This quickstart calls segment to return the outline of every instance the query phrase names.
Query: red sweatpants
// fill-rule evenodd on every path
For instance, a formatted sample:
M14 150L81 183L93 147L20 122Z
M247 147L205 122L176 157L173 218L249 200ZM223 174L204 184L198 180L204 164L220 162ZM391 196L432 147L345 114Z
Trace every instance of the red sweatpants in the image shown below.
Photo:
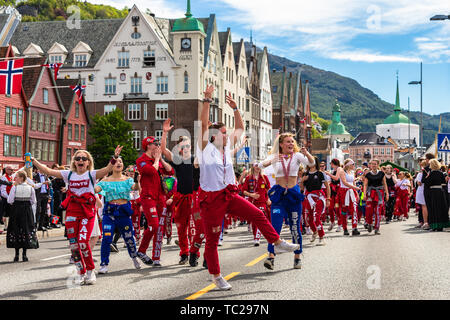
M352 229L356 229L358 224L358 212L357 207L358 195L356 191L352 190L348 191L350 189L346 188L340 188L338 192L338 196L340 203L339 205L341 209L341 214L343 217L341 221L342 222L342 226L344 230L347 230L348 218L350 215L352 218ZM347 192L353 192L355 196L355 202L354 202L350 199L348 206L345 205L345 200ZM346 215L342 215L342 211L346 213Z
M268 220L270 221L270 211L268 211L267 205L264 203L254 203L255 206L262 211ZM261 236L261 233L257 227L254 223L251 223L252 231L254 236L254 240L260 240Z
M315 202L315 206L312 208L307 198L303 203L305 208L305 212L308 220L309 227L310 227L312 232L318 232L319 238L323 238L324 234L325 234L323 228L321 217L323 212L325 211L325 207L323 201L318 198L319 197L314 197Z
M201 215L205 229L206 241L204 255L207 262L209 274L220 274L220 269L218 251L218 243L222 227L222 223L226 212L232 216L240 217L242 221L254 222L257 227L270 244L279 240L279 236L264 214L259 209L249 202L244 199L232 190L233 186L229 185L226 189L214 192L207 192L200 190L200 201Z
M141 204L139 199L135 200L132 200L131 203L133 211L134 212L131 218L132 220L135 235L136 241L139 241L141 237L141 231L140 227L141 215L142 211L141 210Z
M379 229L380 227L382 208L384 205L384 192L380 190L382 199L381 200L382 203L378 204L378 196L376 191L372 189L370 196L370 202L368 198L368 201L366 203L366 217L367 221L366 221L369 225L372 224L373 220L375 220L374 223L374 229ZM375 219L373 219L374 214L375 215Z
M151 199L146 199L141 197L141 201L144 213L146 219L148 224L148 228L144 231L141 243L139 247L138 251L145 254L149 246L151 240L153 240L153 258L155 254L156 245L157 241L157 233L159 225L159 217L162 216L164 205L161 201L157 202Z
M395 216L399 217L403 215L404 217L408 218L408 212L409 208L408 204L409 200L409 191L407 190L403 190L399 189L396 193L396 200L394 214Z
M89 241L94 225L94 219L96 219L96 215L95 215L87 219L86 215L79 205L75 204L71 204L67 210L65 226L67 231L67 237L69 241L71 251L77 268L80 274L86 273L86 270L94 270L95 268Z

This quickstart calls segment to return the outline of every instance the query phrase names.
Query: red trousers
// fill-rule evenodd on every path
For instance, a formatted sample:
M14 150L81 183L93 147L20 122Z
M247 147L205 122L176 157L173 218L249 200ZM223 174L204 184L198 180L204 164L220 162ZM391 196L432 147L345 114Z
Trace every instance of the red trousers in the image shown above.
M185 195L177 194L177 204L175 214L175 222L177 227L180 250L180 255L187 255L190 253L195 253L199 256L199 250L203 241L204 236L202 218L201 220L200 210L198 202L198 193L194 192L193 194Z
M303 203L305 208L305 212L307 217L309 226L312 232L318 232L319 237L321 238L325 235L323 228L321 217L325 209L325 205L322 199L324 200L323 193L322 195L320 190L320 192L305 193L307 197ZM309 198L311 198L315 204L311 205ZM321 198L318 198L320 194Z
M255 206L265 214L266 218L270 221L270 211L268 211L267 205L264 203L254 203ZM254 236L254 240L260 240L261 236L261 233L257 227L254 223L251 223L252 231Z
M165 226L164 234L167 238L171 238L172 236L172 226L173 214L175 209L173 203L171 205L167 205L166 215Z
M146 198L141 197L141 201L143 209L144 214L148 224L148 228L144 231L141 243L139 247L138 251L145 254L149 246L151 240L153 240L153 257L152 259L156 258L155 254L157 242L157 238L159 225L159 218L162 216L164 208L164 203L161 201L156 201L152 199Z
M94 219L97 218L95 214L91 217L87 217L81 206L75 203L71 203L67 209L67 212L65 225L67 232L67 237L69 241L71 251L77 268L80 274L86 273L86 270L94 270L95 268L89 241L94 225Z
M222 223L226 213L232 216L240 217L241 219L255 224L269 243L275 243L279 238L279 236L264 214L255 206L237 194L235 186L229 185L226 189L214 192L207 192L200 190L200 201L201 215L203 222L206 237L206 241L204 255L208 266L209 274L220 274L220 269L218 251L218 243L222 227Z
M370 225L372 224L374 219L374 227L375 229L379 229L381 220L382 208L384 205L384 191L380 190L379 190L381 194L381 199L379 199L379 196L376 190L371 190L370 195L367 196L366 207L366 222ZM375 215L375 219L373 218ZM370 196L370 201L369 199Z
M396 201L395 206L394 215L398 217L403 215L404 217L408 218L408 212L409 208L408 204L409 200L409 192L408 190L404 190L398 189L396 193Z
M339 204L342 217L341 221L343 229L347 231L348 217L351 216L352 218L352 228L355 229L357 228L358 220L358 212L357 207L358 195L356 191L352 189L346 188L340 188L338 192ZM353 192L355 198L355 202L350 198L347 206L345 203L346 196L348 192ZM346 213L344 216L343 212Z
M135 199L137 200L131 200L131 203L133 211L134 212L131 218L132 220L135 235L136 241L139 241L141 237L141 231L140 227L141 215L142 211L141 210L141 204L140 199Z

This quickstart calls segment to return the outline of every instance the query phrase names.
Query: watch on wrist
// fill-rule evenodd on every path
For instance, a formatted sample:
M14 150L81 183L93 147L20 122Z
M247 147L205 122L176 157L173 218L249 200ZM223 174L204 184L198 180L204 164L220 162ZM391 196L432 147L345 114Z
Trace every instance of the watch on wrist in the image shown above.
M116 164L117 160L117 159L113 157L110 161L111 164L114 165Z
M209 103L213 102L213 99L211 98L205 98L204 97L203 102L208 102Z

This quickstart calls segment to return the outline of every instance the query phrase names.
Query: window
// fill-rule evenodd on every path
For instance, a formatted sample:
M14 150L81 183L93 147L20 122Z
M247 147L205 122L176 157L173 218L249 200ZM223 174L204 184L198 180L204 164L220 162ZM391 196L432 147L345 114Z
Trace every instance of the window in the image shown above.
M43 89L43 102L44 104L48 104L49 103L48 98L49 100L48 93L48 89Z
M105 78L105 94L109 95L112 94L116 94L116 78Z
M118 52L118 67L121 68L128 68L129 66L130 56L128 51L120 51L122 52Z
M32 111L31 116L31 130L36 131L37 129L37 123L38 115L36 111Z
M48 153L49 141L47 140L43 140L42 143L42 155L41 160L46 161L48 161Z
M20 126L20 128L23 124L23 111L22 109L18 109L18 126Z
M3 146L4 156L17 157L21 157L23 156L22 151L22 138L19 136L14 136L4 134L4 142Z
M140 77L131 77L131 93L142 93L142 78Z
M72 124L68 124L68 139L69 141L72 140Z
M157 77L157 93L167 93L168 91L168 76L161 76Z
M55 116L51 116L51 133L54 134L56 133L56 118Z
M50 58L50 62L51 64L56 63L62 63L62 55L51 55Z
M141 104L129 104L128 107L128 120L140 120L141 118Z
M184 91L185 93L189 92L189 77L187 71L184 74Z
M72 150L71 148L67 148L66 151L66 164L70 165L71 164L72 156Z
M79 125L77 124L76 123L74 127L75 131L75 139L73 140L78 141L79 141Z
M83 141L85 140L85 126L83 125L81 125L80 140Z
M4 156L9 156L10 154L10 136L8 135L4 135L4 142L3 146Z
M116 105L105 105L104 108L104 115L107 115L112 112L116 109Z
M155 67L155 50L144 50L144 66L153 67Z
M87 54L76 54L75 57L75 67L85 67L87 64Z
M49 114L45 114L44 130L44 132L48 133L50 130L50 116Z
M75 104L75 118L79 118L79 104L77 101Z
M44 114L40 113L38 113L38 131L43 131L44 119Z
M155 107L156 112L155 119L156 120L166 120L168 117L168 104L156 104Z
M141 131L137 130L133 130L131 131L133 138L133 145L135 149L139 150L141 145Z
M56 142L52 141L50 141L49 144L48 161L55 161L55 156Z
M163 132L163 130L156 130L155 133L155 138L161 141L162 136Z
M11 109L10 107L6 107L5 112L5 124L9 125L10 123L11 125Z

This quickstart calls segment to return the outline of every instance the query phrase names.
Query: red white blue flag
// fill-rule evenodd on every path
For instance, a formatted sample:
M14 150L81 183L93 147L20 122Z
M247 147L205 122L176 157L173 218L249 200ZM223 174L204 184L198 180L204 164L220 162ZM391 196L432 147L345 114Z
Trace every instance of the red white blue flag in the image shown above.
M20 94L22 89L22 81L23 71L24 59L17 59L11 60L0 61L0 94L4 94L8 95L15 94Z
M54 70L54 74L55 82L57 79L58 74L59 76L59 70L63 64L64 63L54 63L50 64L45 64L41 66L49 68L53 70Z
M70 87L75 94L76 92L78 99L78 103L81 104L82 104L82 99L83 93L86 87L87 86L83 85L78 84L77 86L70 86Z

